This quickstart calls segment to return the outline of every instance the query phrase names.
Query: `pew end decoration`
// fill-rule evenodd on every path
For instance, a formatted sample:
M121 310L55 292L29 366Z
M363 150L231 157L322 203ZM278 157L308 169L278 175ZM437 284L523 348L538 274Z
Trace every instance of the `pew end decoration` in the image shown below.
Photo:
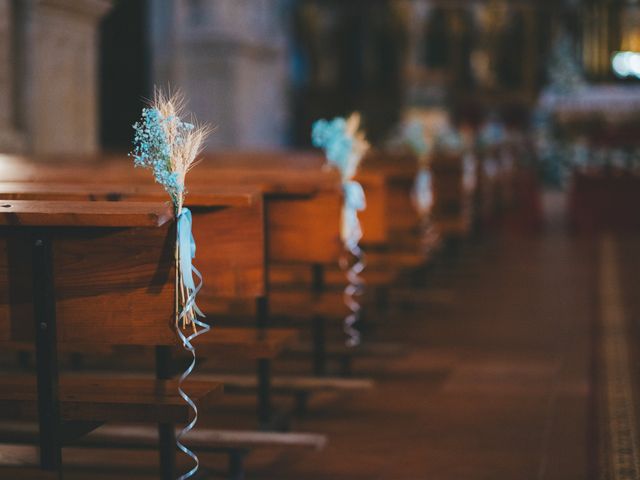
M482 156L483 174L488 178L492 178L496 177L500 168L501 158L501 148L507 137L506 131L502 123L492 118L483 126L478 134L477 141L477 148Z
M421 119L412 119L405 124L403 131L403 138L404 142L409 148L417 160L417 170L411 195L414 206L423 224L423 230L428 229L428 215L433 204L433 200L432 181L430 169L430 162L432 150L432 145L427 139L427 134L425 125Z
M196 297L202 286L202 275L192 264L196 249L195 241L192 234L192 218L190 210L183 205L187 191L185 185L187 173L197 164L197 159L203 148L204 141L210 132L209 127L196 125L194 121L188 122L183 120L184 108L184 97L179 93L168 95L157 89L148 107L143 109L140 121L133 125L135 133L133 150L130 154L136 167L148 168L152 171L156 182L164 187L173 204L176 221L176 230L175 267L176 273L175 328L183 347L192 355L192 361L179 379L179 392L182 398L193 409L193 419L176 437L176 443L179 450L191 457L195 465L191 470L178 478L184 480L194 476L199 468L198 456L181 443L181 438L194 428L198 418L198 411L196 405L183 390L183 383L195 368L196 360L196 351L191 341L210 330L210 326L198 319L204 316L196 304Z
M346 345L352 347L359 345L361 336L355 325L359 321L361 314L361 306L358 300L364 290L364 281L360 275L365 268L364 255L359 245L362 235L358 213L366 208L365 194L361 185L354 179L362 159L369 148L369 144L360 128L360 113L354 113L347 119L338 117L330 121L322 119L315 122L312 128L312 142L314 146L324 150L328 164L338 169L340 173L344 199L341 222L340 234L346 253L340 263L347 276L348 284L344 292L344 300L351 313L344 319L344 331L347 336Z

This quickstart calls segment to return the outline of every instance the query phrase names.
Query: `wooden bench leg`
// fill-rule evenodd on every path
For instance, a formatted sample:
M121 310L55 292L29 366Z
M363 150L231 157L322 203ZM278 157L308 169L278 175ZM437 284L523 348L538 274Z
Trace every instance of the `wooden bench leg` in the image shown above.
M350 353L345 353L340 356L340 372L342 377L351 377L353 373L353 366L352 368L353 360L353 355Z
M257 377L258 382L257 397L257 414L260 428L269 428L272 422L271 389L271 362L267 359L259 359L257 362Z
M320 316L316 316L312 318L313 332L313 373L317 376L325 376L327 373L326 337L325 330L326 326L324 317Z
M31 360L31 355L29 352L25 351L18 351L16 355L16 357L19 367L23 370L28 371L30 370Z
M271 401L271 361L267 359L259 359L257 362L257 415L259 427L267 430L271 425L273 419L273 415ZM269 306L267 296L256 298L256 324L258 329L259 335L262 335L269 326Z
M239 450L235 449L229 451L229 480L245 480L244 459L247 453L245 450Z
M313 371L316 376L325 376L327 372L327 366L325 320L322 316L316 316L312 319L313 337ZM313 294L320 294L325 290L324 266L320 264L312 264L312 282L311 289Z
M158 445L160 460L160 476L161 480L175 480L175 450L176 446L175 439L175 428L173 424L163 424L158 424L158 429L159 445Z
M295 412L299 415L303 415L307 413L308 406L308 402L310 394L308 391L299 391L295 393Z
M70 356L70 359L71 369L75 371L79 371L83 369L84 365L84 355L80 353L76 352L72 352Z
M36 336L36 358L40 459L41 469L58 472L58 477L62 479L62 457L61 453L62 441L59 396L59 377L57 353L56 324L56 311L53 272L53 261L51 239L42 235L36 235L33 241L33 299Z
M177 477L175 475L176 449L175 426L170 423L160 423L158 426L158 445L160 465L160 476L161 480L173 480ZM171 362L171 350L169 346L156 346L156 378L161 380L170 379L172 375Z

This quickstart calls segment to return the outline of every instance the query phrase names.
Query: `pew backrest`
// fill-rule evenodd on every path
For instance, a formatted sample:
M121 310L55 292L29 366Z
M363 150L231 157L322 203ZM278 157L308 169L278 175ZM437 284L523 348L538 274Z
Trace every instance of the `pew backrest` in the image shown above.
M51 246L58 343L145 345L167 345L176 343L174 328L175 296L175 225L171 211L165 204L133 202L91 202L2 200L0 204L0 342L32 340L35 332L34 307L33 249L37 242L47 241Z

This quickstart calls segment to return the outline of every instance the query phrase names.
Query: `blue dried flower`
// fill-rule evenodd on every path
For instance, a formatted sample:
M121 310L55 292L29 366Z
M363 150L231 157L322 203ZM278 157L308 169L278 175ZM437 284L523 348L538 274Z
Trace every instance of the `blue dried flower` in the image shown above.
M344 173L348 165L349 158L353 149L353 140L347 131L347 124L344 118L339 117L329 121L321 119L315 122L312 128L312 141L313 145L324 150L328 160L335 165Z
M506 136L505 130L502 124L494 121L487 123L481 131L479 137L479 141L481 146L488 147L495 146L505 140Z
M178 180L177 174L172 170L171 157L171 148L166 137L166 122L172 122L177 133L175 141L178 145L185 140L183 134L195 128L192 124L181 121L177 118L171 117L164 118L156 108L144 108L141 120L133 125L135 133L134 138L134 149L130 154L133 158L136 167L150 168L153 172L155 181L163 186L175 203L184 191L184 186Z
M420 156L428 154L429 147L425 137L424 126L420 120L413 120L406 125L404 134L406 142L416 155Z
M454 129L450 127L446 127L437 134L436 141L436 145L438 150L447 152L451 153L455 153L461 151L464 147L464 143L462 138L458 132Z

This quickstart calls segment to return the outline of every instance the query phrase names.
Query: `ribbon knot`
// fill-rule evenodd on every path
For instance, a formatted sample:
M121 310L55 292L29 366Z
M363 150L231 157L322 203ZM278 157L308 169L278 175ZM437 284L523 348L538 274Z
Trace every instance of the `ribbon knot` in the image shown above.
M344 201L342 217L342 224L341 233L342 239L349 250L357 246L359 241L362 237L362 232L357 212L362 211L366 208L366 201L364 191L360 183L353 181L347 181L343 183Z
M412 194L415 207L419 214L424 215L430 210L433 202L433 196L430 172L425 168L421 168L417 174L415 180Z
M179 258L180 273L183 284L187 291L187 298L179 319L183 319L192 308L198 315L204 316L195 303L196 296L202 285L202 277L199 271L193 266L192 261L195 257L196 251L196 244L192 232L192 214L188 208L183 208L177 219L177 235ZM197 288L194 281L194 275L198 278L200 282Z

